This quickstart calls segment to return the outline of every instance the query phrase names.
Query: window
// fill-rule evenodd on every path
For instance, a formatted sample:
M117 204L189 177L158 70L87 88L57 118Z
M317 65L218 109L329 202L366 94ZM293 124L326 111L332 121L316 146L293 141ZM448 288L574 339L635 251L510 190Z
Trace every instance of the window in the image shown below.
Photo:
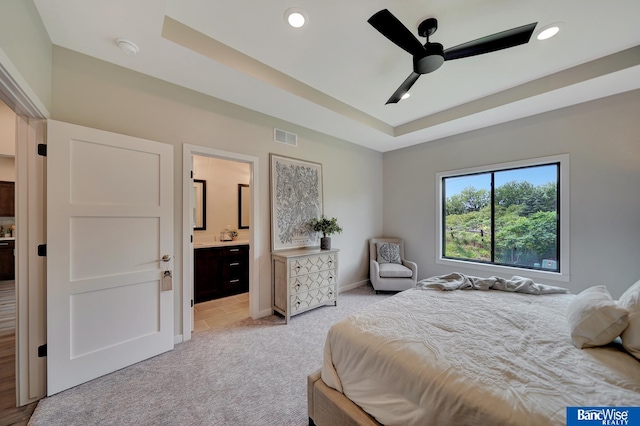
M568 155L497 165L438 174L439 189L440 263L448 261L463 262L495 267L519 268L568 276L568 259L563 259L568 253L568 234L562 232L564 227L568 227L568 216L561 214L568 205L568 198L562 193L568 189L564 181L568 174Z

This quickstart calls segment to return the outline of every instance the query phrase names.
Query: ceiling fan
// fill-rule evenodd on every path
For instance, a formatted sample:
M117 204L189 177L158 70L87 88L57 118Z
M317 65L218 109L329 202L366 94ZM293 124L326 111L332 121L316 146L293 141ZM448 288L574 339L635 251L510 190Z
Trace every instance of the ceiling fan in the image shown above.
M429 42L429 38L437 29L437 19L429 18L420 23L418 27L418 34L422 37L427 37L427 42L423 45L388 9L383 9L369 18L368 22L383 35L413 56L413 71L389 99L386 104L398 102L409 90L421 75L435 71L442 65L444 61L463 58L504 49L527 43L536 27L537 22L514 28L491 35L467 42L444 50L442 44Z

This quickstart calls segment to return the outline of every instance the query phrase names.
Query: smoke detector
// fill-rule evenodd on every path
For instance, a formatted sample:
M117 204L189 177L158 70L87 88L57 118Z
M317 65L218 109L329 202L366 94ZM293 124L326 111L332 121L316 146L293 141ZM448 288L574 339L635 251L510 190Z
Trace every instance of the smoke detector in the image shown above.
M129 40L120 38L121 39L117 39L117 43L120 48L125 54L130 55L136 54L139 50L138 46L136 44Z

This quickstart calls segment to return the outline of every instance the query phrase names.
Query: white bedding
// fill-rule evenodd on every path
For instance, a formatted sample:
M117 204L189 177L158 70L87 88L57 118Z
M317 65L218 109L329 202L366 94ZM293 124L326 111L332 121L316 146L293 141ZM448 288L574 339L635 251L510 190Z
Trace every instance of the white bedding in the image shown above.
M532 295L491 291L443 291L415 288L374 304L334 325L328 332L321 377L327 385L341 392L384 425L564 425L566 406L640 406L640 362L625 352L620 345L580 350L572 346L566 323L566 308L573 295Z

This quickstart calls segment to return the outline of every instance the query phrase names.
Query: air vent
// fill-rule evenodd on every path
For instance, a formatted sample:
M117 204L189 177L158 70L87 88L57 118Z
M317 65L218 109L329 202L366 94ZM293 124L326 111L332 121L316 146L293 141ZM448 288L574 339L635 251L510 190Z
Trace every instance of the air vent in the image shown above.
M280 129L274 128L274 141L286 144L292 146L297 146L297 135Z

